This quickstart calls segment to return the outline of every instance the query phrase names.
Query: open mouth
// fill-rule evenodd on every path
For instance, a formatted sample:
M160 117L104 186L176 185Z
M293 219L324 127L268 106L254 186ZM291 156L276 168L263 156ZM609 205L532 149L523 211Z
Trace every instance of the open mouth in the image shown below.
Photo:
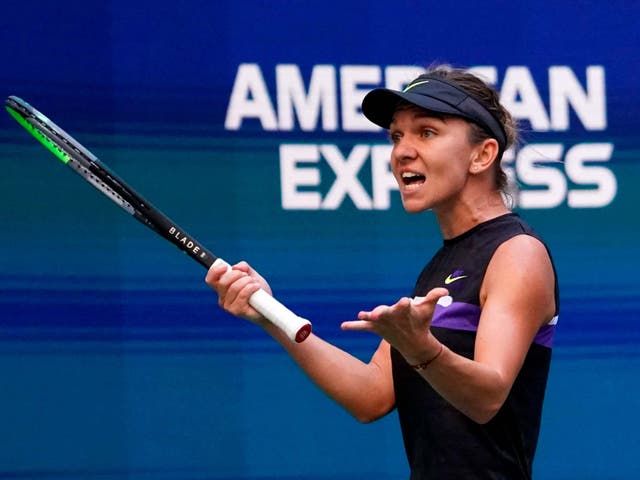
M425 176L419 173L413 172L403 172L401 178L405 189L408 190L416 189L420 187L424 184L426 180Z

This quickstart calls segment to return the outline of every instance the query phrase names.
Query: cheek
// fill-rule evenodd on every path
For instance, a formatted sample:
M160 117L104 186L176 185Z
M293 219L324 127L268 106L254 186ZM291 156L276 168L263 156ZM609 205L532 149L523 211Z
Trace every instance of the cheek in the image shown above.
M401 181L400 180L399 174L400 162L396 160L394 155L392 151L390 162L390 167L392 172L394 176L397 181Z
M449 161L440 164L431 170L433 183L433 187L437 189L441 194L445 195L457 193L463 189L467 182L468 176L468 168L465 162L450 158Z
M472 151L468 148L463 148L458 145L454 145L451 149L447 149L446 160L442 166L443 166L451 177L464 181L469 174L470 162Z

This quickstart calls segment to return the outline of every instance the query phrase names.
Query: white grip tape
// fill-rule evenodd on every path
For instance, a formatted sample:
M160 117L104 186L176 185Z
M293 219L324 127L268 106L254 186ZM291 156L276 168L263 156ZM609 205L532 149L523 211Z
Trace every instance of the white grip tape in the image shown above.
M261 313L275 325L285 332L288 337L294 342L300 342L304 340L310 332L311 325L309 321L298 316L261 288L250 296L249 302L255 309Z
M285 333L289 337L291 341L299 343L308 337L311 331L311 323L307 320L295 314L263 289L260 289L252 294L249 300L249 304ZM224 260L217 258L213 265L225 264L230 271L231 266Z

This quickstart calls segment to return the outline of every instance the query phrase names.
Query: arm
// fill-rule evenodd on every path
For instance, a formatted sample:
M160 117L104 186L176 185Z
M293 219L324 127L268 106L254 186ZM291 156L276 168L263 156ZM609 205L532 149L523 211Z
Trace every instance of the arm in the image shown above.
M252 293L261 288L272 293L266 281L245 262L241 262L228 272L225 266L217 266L210 269L206 278L207 283L218 292L220 306L233 315L247 319L261 326L284 348L310 378L328 395L360 421L369 422L386 415L394 406L395 401L391 371L390 348L386 341L382 341L370 361L366 363L332 345L313 334L302 343L295 344L247 303Z
M445 347L436 360L420 373L438 393L464 414L480 424L490 420L502 406L524 361L525 357L538 330L551 319L555 311L554 276L550 260L544 246L532 236L520 235L509 240L499 247L489 264L480 293L482 310L473 360L458 355ZM342 328L373 331L380 334L399 350L410 364L417 364L434 357L440 350L440 342L428 331L433 310L429 303L413 303L407 298L390 307L378 307L371 312L361 312L361 322L347 322ZM446 295L445 289L433 289L426 297Z

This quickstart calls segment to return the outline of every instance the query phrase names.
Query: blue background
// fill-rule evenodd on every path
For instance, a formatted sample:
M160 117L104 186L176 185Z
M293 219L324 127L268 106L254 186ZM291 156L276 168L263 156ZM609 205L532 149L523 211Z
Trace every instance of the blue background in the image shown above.
M390 302L411 291L416 274L441 241L433 216L404 214L396 194L388 211L361 211L347 201L336 211L290 211L280 207L278 145L296 142L341 144L384 143L383 134L332 132L264 132L254 124L235 132L224 131L225 113L239 64L258 63L272 93L276 64L295 63L307 77L314 65L422 65L440 60L460 65L528 66L543 94L549 66L569 65L581 76L588 65L603 65L606 71L607 129L590 133L574 120L571 131L552 134L529 132L528 142L612 142L616 148L608 165L618 180L617 196L609 206L597 209L532 209L519 212L544 236L553 252L561 281L561 312L535 470L540 479L633 478L640 476L638 373L640 369L640 252L636 206L638 202L640 109L637 94L640 5L637 1L583 2L383 2L137 1L7 1L0 17L0 94L21 96L48 115L212 250L231 262L246 258L269 279L278 299L313 322L317 333L365 360L378 343L372 335L339 332L339 324L361 309ZM0 118L0 193L0 478L198 479L203 478L406 478L408 473L395 412L375 424L360 425L324 396L261 331L218 310L216 298L203 281L204 271L79 181L6 115Z

